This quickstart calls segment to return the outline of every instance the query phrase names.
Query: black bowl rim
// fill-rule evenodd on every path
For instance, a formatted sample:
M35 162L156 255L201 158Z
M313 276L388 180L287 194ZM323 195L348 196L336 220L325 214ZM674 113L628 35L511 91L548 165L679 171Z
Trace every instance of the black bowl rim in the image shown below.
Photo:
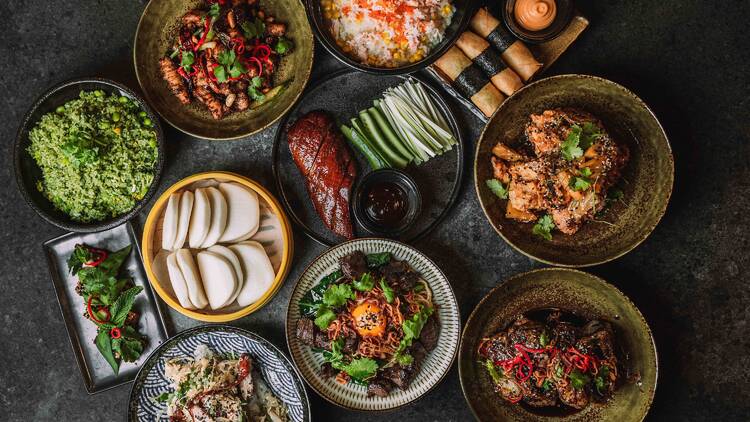
M158 116L151 108L142 97L123 84L109 79L97 77L81 77L62 82L47 90L36 99L25 115L17 131L14 146L14 169L17 186L27 204L40 216L50 224L69 231L83 233L89 233L107 230L120 225L130 220L137 215L150 200L158 189L165 162L165 139L163 130ZM36 110L59 91L70 86L81 85L85 83L95 84L122 91L138 103L142 110L146 112L153 123L156 134L158 155L156 164L154 168L154 178L148 190L142 199L129 211L116 217L98 222L88 223L77 223L69 219L65 220L56 217L41 209L32 198L25 185L21 168L22 155L27 138L22 136L23 132L31 128L30 125L38 123L29 121Z
M551 80L562 79L577 79L582 80L591 79L606 84L613 85L635 100L639 105L643 107L654 120L665 140L671 172L671 181L668 194L663 206L659 211L659 216L651 226L646 234L626 249L605 259L601 259L579 264L567 263L534 255L512 242L493 221L488 212L487 207L481 199L480 189L484 186L477 179L477 164L481 145L484 140L491 122L495 116L503 111L503 107L507 107L507 100L498 108L488 120L475 144L475 149L473 167L473 173L475 193L487 221L506 243L524 255L542 263L567 268L583 268L602 264L613 261L631 252L644 242L653 232L664 216L669 205L674 188L675 167L674 156L668 136L663 126L651 108L634 92L620 84L602 77L584 74L562 74L544 78L524 86L513 94L509 99L521 94L540 84L547 83Z
M382 75L400 75L412 73L423 69L429 66L446 52L450 48L454 45L456 41L467 28L477 8L477 0L466 0L466 12L459 24L456 32L450 37L445 38L439 48L434 49L421 60L415 63L395 68L384 68L367 65L353 59L340 50L338 46L331 42L327 34L327 30L323 25L315 11L313 2L318 2L321 0L303 0L308 18L316 39L321 43L328 53L332 55L342 63L356 70L367 73Z
M423 84L429 93L433 94L437 102L438 107L446 111L446 120L456 136L457 143L454 147L457 155L456 175L448 203L437 218L421 231L408 238L395 240L406 244L413 243L425 237L444 221L457 202L462 189L462 184L466 171L468 150L461 126L452 107L443 97L440 91L426 78L418 74L409 75L388 75L400 77L404 80L413 78ZM355 240L361 238L347 239L331 242L311 228L300 219L294 211L283 188L280 175L279 150L283 134L288 128L290 118L304 101L306 96L320 84L334 78L351 73L358 73L352 68L344 68L329 74L316 78L306 89L292 108L280 120L276 128L272 150L272 171L281 204L287 214L293 223L302 229L307 236L321 245L328 247L332 247L347 241Z
M464 354L464 345L469 341L466 336L466 332L469 326L480 313L480 310L491 297L499 294L500 290L506 287L508 283L520 282L530 275L538 273L556 274L576 273L588 276L594 281L614 290L620 297L623 301L633 307L646 328L654 354L655 364L654 389L648 400L648 407L641 420L645 419L653 403L658 386L659 374L659 355L653 333L648 322L640 310L630 298L617 287L603 278L596 275L575 268L555 267L547 267L532 270L510 276L498 284L482 297L478 304L476 305L467 319L463 327L460 338L457 358L457 362L459 381L464 398L477 422L481 420L480 416L476 411L471 401L467 395L467 390L465 378L462 369L461 361Z
M373 235L378 236L397 236L407 231L413 224L419 216L421 211L422 201L421 194L417 185L413 178L403 171L393 168L382 168L370 172L363 176L358 182L354 190L352 209L355 219L359 220L360 225ZM406 194L409 198L413 202L402 224L394 229L377 229L378 224L369 219L364 209L364 205L361 197L363 189L370 183L372 179L380 177L388 179L399 185L405 185Z

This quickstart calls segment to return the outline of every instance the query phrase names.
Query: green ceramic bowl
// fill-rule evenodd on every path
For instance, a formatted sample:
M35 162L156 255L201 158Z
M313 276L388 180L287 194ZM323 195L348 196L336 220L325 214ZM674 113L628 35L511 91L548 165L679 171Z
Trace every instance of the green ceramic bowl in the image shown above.
M579 267L594 265L612 260L630 251L648 237L665 212L672 190L674 175L674 162L668 139L658 120L644 102L629 90L615 83L598 77L583 75L561 75L540 80L521 89L505 101L492 117L482 134L476 148L474 168L475 188L485 214L496 231L511 245L524 254L539 261L560 266ZM575 107L589 111L601 119L609 132L616 140L629 145L631 157L619 186L624 192L623 200L616 202L596 221L588 221L575 235L566 235L556 231L550 242L532 234L532 225L505 218L505 202L494 195L486 186L486 180L492 178L491 149L498 142L513 144L521 137L530 114L558 107Z
M226 140L240 138L253 134L270 126L290 109L304 89L310 75L314 53L313 37L304 7L299 0L285 0L261 1L261 7L278 20L287 24L287 35L294 43L294 51L283 58L275 76L276 83L288 82L287 88L273 100L257 108L230 115L221 120L214 120L206 109L196 101L187 106L182 106L170 91L159 70L158 61L172 44L180 17L189 10L206 3L200 0L151 0L145 8L136 33L134 44L134 55L135 71L146 100L166 121L179 130L200 138L215 140Z
M656 350L649 326L639 311L623 293L600 278L578 270L559 268L547 268L517 275L502 283L482 299L469 318L463 331L459 353L459 375L464 396L477 419L481 421L555 421L560 422L583 421L617 421L621 422L642 421L648 412L656 390L658 367ZM494 392L492 382L486 370L478 361L477 348L481 338L492 335L504 329L519 315L527 312L547 308L560 308L587 319L600 319L608 321L612 324L618 344L628 357L619 356L631 374L640 374L640 381L626 382L616 390L611 401L605 404L591 404L581 411L562 415L533 413L524 407L506 402Z

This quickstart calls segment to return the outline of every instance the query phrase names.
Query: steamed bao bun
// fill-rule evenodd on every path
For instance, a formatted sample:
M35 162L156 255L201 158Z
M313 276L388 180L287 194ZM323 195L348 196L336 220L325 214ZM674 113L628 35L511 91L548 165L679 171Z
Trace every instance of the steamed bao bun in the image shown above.
M162 248L173 252L167 256L167 268L171 285L181 306L187 309L203 309L209 306L213 311L236 303L243 308L259 300L272 287L275 277L275 272L266 251L260 243L250 240L258 231L260 224L260 205L257 193L237 183L228 182L217 185L174 193L170 197L165 211L162 235ZM182 248L188 245L193 251Z

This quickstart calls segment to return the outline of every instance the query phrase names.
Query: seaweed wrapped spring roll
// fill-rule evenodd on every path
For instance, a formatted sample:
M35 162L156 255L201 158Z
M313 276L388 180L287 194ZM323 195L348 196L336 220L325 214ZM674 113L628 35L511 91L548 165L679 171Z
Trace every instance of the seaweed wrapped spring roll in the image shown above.
M524 43L515 38L508 30L504 28L500 21L490 14L486 8L480 8L472 18L470 24L471 30L484 38L501 53L502 57L507 64L511 68L526 82L541 69L542 64L537 61Z
M503 94L498 91L488 79L484 72L475 65L472 62L462 51L453 45L448 51L434 63L452 82L455 88L464 96L472 101L487 117L491 116L504 100Z
M463 53L475 63L485 74L489 76L492 83L496 87L505 95L510 95L523 86L523 83L517 73L505 65L497 51L491 47L487 41L481 37L470 31L466 31L461 35L456 44Z

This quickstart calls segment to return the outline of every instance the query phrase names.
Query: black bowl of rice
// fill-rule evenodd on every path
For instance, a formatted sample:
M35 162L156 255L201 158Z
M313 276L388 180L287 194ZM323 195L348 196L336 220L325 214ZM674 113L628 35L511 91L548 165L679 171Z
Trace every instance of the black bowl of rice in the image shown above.
M364 72L378 74L407 74L423 69L431 64L451 47L466 28L475 10L475 0L304 0L308 16L317 38L329 52L346 65Z
M16 180L24 199L46 221L66 230L77 232L97 232L115 227L136 216L157 190L164 162L164 135L157 116L139 96L120 83L100 78L83 78L65 82L54 87L37 99L26 115L17 133L14 148L14 160Z

